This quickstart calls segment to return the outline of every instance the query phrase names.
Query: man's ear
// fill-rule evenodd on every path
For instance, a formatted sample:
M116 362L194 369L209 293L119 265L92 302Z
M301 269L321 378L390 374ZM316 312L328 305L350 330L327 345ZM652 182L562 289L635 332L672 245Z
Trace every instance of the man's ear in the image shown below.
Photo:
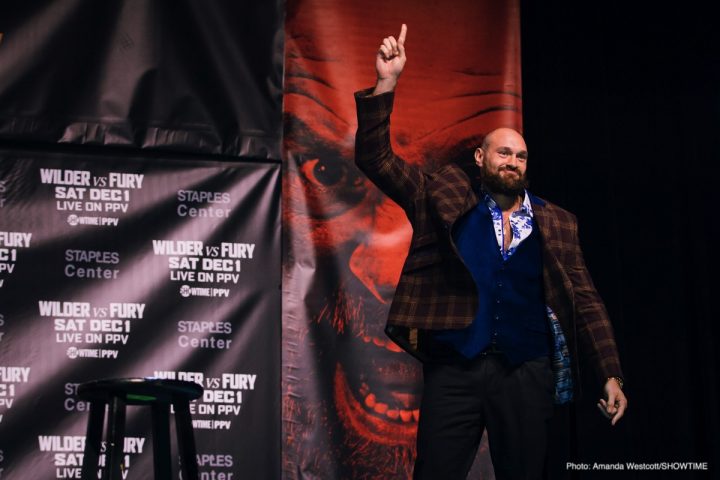
M474 154L475 162L479 167L482 167L484 158L484 152L482 148L478 147L476 149Z

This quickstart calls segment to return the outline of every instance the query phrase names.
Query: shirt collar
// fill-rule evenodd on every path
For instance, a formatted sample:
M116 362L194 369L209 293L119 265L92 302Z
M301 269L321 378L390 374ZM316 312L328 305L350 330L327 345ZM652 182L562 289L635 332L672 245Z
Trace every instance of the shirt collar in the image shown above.
M525 189L523 201L518 211L512 213L515 214L522 214L527 215L533 218L533 211L529 194ZM498 205L489 193L485 190L481 188L481 195L485 203L490 210L499 209Z

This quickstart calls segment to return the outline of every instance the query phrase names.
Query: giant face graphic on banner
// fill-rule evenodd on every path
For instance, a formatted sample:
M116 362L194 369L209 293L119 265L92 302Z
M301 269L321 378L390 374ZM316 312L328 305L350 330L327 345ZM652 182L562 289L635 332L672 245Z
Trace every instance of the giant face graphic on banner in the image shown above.
M286 43L284 215L285 236L283 386L284 399L285 473L294 479L317 475L323 478L408 478L411 474L420 401L421 365L387 339L383 331L392 295L407 251L412 230L403 211L371 184L353 164L355 121L353 91L374 85L374 56L382 37L397 33L402 22L409 24L407 47L408 62L396 94L392 131L394 150L408 162L430 170L450 161L472 161L472 151L487 130L501 126L520 128L518 8L515 2L454 2L451 9L439 2L424 6L410 1L385 3L292 0L287 4ZM474 468L475 476L490 477L488 462Z

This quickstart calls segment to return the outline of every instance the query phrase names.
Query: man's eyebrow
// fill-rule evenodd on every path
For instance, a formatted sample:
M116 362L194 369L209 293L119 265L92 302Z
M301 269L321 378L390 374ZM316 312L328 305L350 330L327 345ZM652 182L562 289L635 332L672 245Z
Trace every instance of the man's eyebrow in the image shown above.
M308 69L302 62L296 60L310 60L316 62L332 62L333 60L329 58L316 58L311 56L306 52L302 52L293 51L287 53L287 58L292 60L292 65L286 65L285 69L286 73L286 79L284 91L285 94L296 94L305 97L314 102L347 126L348 122L340 116L326 102L303 86L303 81L315 82L323 87L333 90L337 90L335 86L325 79L320 77L315 73Z
M312 156L329 157L346 160L352 164L352 159L347 159L340 148L334 143L318 134L312 127L312 125L293 112L285 112L287 119L286 121L291 124L292 135L286 135L286 139L295 144L302 144L307 147L310 147L313 154ZM300 153L304 152L303 148L293 148ZM309 157L299 161L303 164Z
M513 153L516 155L526 155L528 154L527 150L523 149L522 149L515 151L510 147L508 146L501 145L496 148L497 151L505 151Z

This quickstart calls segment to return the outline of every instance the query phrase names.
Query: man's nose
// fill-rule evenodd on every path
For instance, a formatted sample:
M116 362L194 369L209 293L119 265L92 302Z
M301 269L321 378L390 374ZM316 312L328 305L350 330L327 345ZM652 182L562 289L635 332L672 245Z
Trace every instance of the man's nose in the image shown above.
M401 270L409 247L412 230L403 210L395 203L386 198L376 209L372 228L363 242L356 247L351 256L349 262L350 270L381 303L389 302L399 279Z

